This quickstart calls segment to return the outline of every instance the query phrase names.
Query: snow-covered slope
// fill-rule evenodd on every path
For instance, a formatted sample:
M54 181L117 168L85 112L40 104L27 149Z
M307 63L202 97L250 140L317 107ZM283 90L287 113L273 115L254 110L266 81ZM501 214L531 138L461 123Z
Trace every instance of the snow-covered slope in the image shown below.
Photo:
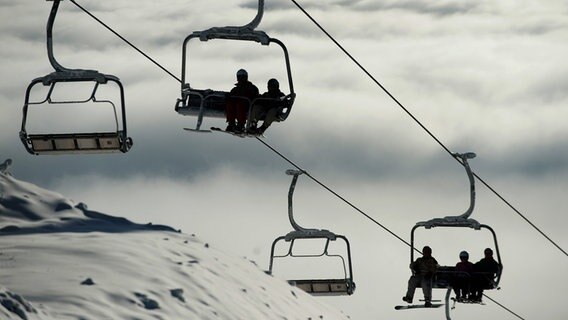
M128 220L88 210L86 205L69 200L58 194L18 180L8 174L0 173L0 319L250 319L349 319L343 313L321 303L306 293L268 275L252 262L244 258L233 257L208 245L192 235L183 234L170 227L134 223Z

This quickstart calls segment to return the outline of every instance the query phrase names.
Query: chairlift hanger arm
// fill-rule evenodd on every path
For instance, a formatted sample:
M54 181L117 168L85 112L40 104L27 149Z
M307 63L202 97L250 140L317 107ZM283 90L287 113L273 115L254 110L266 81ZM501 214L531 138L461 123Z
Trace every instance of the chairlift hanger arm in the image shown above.
M470 186L470 205L466 212L458 218L464 219L468 219L473 212L475 204L475 179L473 173L467 159L472 159L476 157L476 154L472 152L467 152L462 154L458 153L453 154L455 157L460 159L466 171L469 180Z
M258 9L257 14L251 22L244 26L242 27L244 28L255 29L260 23L262 19L264 11L264 0L259 0L258 3Z
M425 226L427 229L439 226L456 227L468 227L476 229L480 229L480 224L475 220L469 218L473 212L475 205L475 180L474 175L468 162L468 159L472 159L476 157L475 153L471 152L469 152L462 154L456 153L452 155L461 162L465 169L469 180L470 190L470 204L466 212L461 215L455 216L448 216L441 218L435 218L430 220L416 223L416 226Z
M295 220L293 214L293 196L295 189L296 184L299 176L304 173L303 171L293 170L287 170L285 174L294 175L290 185L288 196L288 206L289 220L292 226L297 233L318 233L326 230L313 229L309 229L301 227Z
M59 64L55 58L53 51L53 27L59 6L61 0L46 0L49 1L53 1L52 10L51 8L50 14L47 25L47 48L48 56L50 63L56 71L61 72L67 72L72 71L64 67Z
M114 77L102 74L95 70L73 69L65 68L59 63L55 57L53 49L53 29L59 5L62 0L46 0L49 1L53 1L53 3L48 20L46 30L46 38L48 58L50 63L56 72L44 77L43 80L44 85L48 85L53 82L58 81L85 81L94 80L100 83L106 83L109 77Z

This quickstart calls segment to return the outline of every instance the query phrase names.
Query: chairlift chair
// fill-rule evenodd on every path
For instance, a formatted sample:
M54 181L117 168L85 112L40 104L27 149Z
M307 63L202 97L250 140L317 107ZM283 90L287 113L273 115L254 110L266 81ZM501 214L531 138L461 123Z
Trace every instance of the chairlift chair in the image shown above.
M55 71L45 76L34 79L27 88L23 110L23 115L20 138L26 150L31 154L66 154L127 152L132 145L132 139L127 135L126 124L126 116L123 86L119 79L112 75L103 74L95 70L69 69L60 65L55 58L53 52L53 26L59 6L60 0L46 0L53 3L47 25L47 40L48 58ZM29 133L26 127L30 106L51 105L82 104L91 103L97 106L109 106L113 109L116 130L101 132L44 133ZM93 87L89 97L85 99L74 100L68 99L58 100L51 97L58 83L70 83L70 82L88 85ZM110 82L116 84L120 93L119 109L120 115L120 122L117 109L114 102L109 100L96 100L97 92L100 86L106 85ZM31 101L32 88L40 84L49 88L44 99L40 101Z
M354 293L355 287L353 276L350 245L348 240L345 236L336 234L328 230L312 229L307 229L300 226L296 223L293 217L292 200L293 194L298 177L304 172L293 170L286 170L287 175L293 175L293 179L289 190L288 203L289 218L294 230L283 236L276 238L272 243L269 267L269 273L272 274L275 259L290 258L308 258L331 257L341 261L343 268L343 276L331 279L307 278L287 280L290 284L299 288L313 295L318 296L350 295ZM294 244L298 241L308 240L306 239L321 239L326 241L322 252L314 254L294 254ZM330 254L329 249L331 244L335 244L337 240L341 240L347 257L337 254ZM288 249L284 255L276 255L275 252L276 245L283 241L288 244Z
M495 274L484 274L480 272L473 273L471 276L483 276L491 278L490 286L483 289L486 290L499 289L499 284L503 268L496 233L491 227L469 218L474 210L475 202L475 180L467 159L472 159L476 157L475 153L469 152L464 154L454 154L463 164L469 179L470 185L470 206L464 214L457 216L447 216L443 218L435 218L427 221L419 222L412 228L411 233L410 259L411 263L414 261L415 243L415 231L419 228L431 229L439 227L456 228L470 228L476 230L487 229L492 235L497 262L499 265L499 271ZM467 274L457 271L455 266L440 266L432 279L432 289L447 289L445 300L447 320L450 320L449 311L449 300L452 289L452 278L459 276L467 276ZM419 283L418 287L422 287Z
M245 97L232 97L245 101L249 107L248 117L246 125L246 130L250 127L252 107L257 103L261 104L268 101L273 105L278 105L278 113L275 121L279 122L287 120L296 96L294 89L290 64L288 51L284 43L277 39L269 37L265 32L261 31L255 30L262 18L264 9L264 0L259 0L257 16L248 24L240 27L233 26L221 27L215 27L202 31L195 31L184 39L182 50L182 55L181 98L178 98L175 107L175 111L182 115L197 117L196 129L192 131L210 132L210 130L202 130L201 127L204 117L217 118L225 118L225 108L229 92L221 90L203 89L199 89L191 85L186 77L186 67L188 58L188 45L191 39L197 38L204 42L215 39L246 41L256 42L267 46L273 43L277 44L283 50L285 61L289 88L290 92L281 98L263 98L261 97L251 100ZM261 115L261 119L266 115Z

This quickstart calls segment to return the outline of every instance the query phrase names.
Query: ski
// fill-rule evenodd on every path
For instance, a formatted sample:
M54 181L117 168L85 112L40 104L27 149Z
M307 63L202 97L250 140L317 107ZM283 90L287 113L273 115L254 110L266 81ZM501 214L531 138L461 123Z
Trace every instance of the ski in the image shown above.
M263 137L263 135L246 133L245 132L241 133L229 132L217 127L210 127L211 131L221 132L242 138L247 137Z
M242 138L243 138L247 135L244 133L237 133L229 131L227 131L217 127L210 127L211 131L220 132L227 134L228 134Z
M461 299L457 299L454 297L452 297L451 300L455 303L472 304L486 305L485 304L485 303L479 300Z
M183 129L187 131L196 132L211 132L211 130L206 130L196 129L188 128L184 127Z
M403 305L405 306L399 305L395 306L395 310L405 310L409 309L428 308L437 308L442 306L445 304L439 304L435 303L428 307L422 304L420 305Z
M183 129L187 131L204 133L204 132L208 133L213 131L228 134L242 138L249 137L265 137L261 134L249 134L242 132L244 133L238 133L226 131L220 128L216 127L211 127L210 130L195 129L191 128L184 127Z

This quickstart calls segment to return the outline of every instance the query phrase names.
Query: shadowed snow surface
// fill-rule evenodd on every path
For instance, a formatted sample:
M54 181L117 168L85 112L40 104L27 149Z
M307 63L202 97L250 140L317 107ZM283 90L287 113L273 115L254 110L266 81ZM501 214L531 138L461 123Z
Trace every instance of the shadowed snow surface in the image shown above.
M200 241L197 237L180 233L171 227L134 223L128 220L88 210L86 205L74 203L58 194L18 180L0 172L0 319L315 319L349 319L343 313L321 303L304 292L266 274L252 262L244 258L235 258Z

